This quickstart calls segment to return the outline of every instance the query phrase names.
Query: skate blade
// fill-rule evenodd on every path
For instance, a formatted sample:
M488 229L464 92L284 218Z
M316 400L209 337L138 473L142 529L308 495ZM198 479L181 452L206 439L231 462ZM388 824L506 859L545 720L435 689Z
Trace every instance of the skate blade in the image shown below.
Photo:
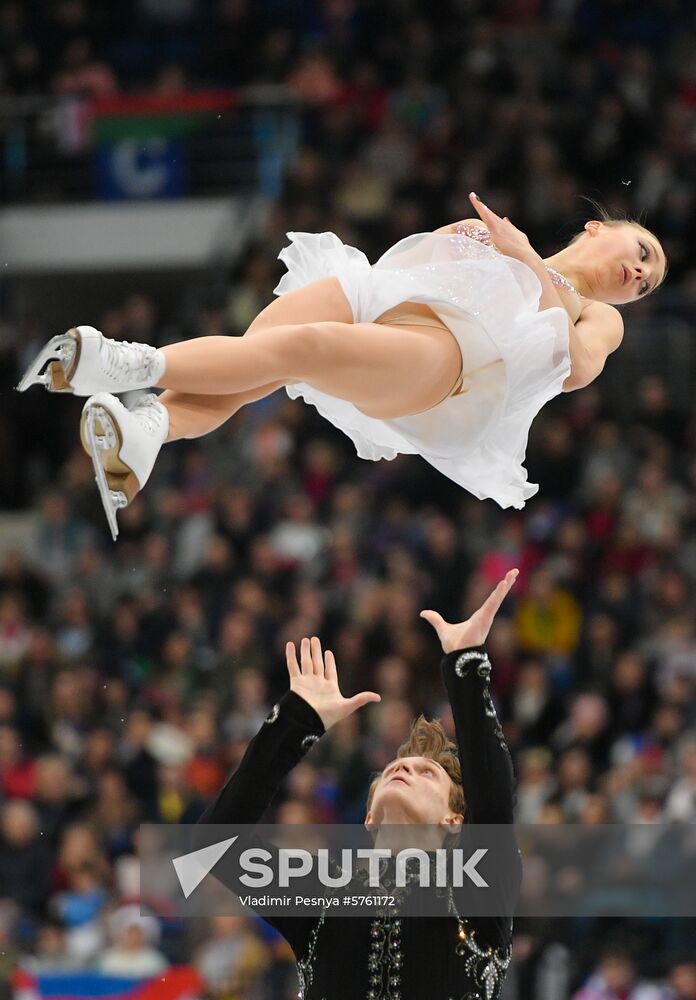
M88 408L82 415L80 433L83 447L92 459L96 482L114 542L118 535L117 511L130 503L140 488L137 478L130 468L120 460L119 455L122 444L121 434L117 423L111 414L102 406L96 405Z
M51 339L28 367L17 387L17 391L23 392L36 383L42 385L50 392L74 392L70 381L79 361L81 344L79 331L73 329Z

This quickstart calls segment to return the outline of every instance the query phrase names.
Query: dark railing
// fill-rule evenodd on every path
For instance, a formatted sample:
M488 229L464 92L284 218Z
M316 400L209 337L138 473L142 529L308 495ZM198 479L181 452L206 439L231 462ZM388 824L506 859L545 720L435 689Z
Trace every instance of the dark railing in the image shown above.
M256 189L275 197L280 191L283 170L297 145L299 112L293 95L283 86L261 86L236 90L160 97L153 95L130 95L95 101L71 97L23 97L0 99L0 201L5 204L91 200L96 198L129 196L128 184L156 182L155 165L162 167L161 176L180 193L202 196Z

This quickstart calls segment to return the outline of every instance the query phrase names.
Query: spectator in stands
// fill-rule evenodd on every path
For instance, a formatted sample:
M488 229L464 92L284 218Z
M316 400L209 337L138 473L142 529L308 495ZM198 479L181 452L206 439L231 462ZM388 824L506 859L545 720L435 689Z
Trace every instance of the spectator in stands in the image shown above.
M696 819L696 732L682 741L679 752L679 772L667 798L666 809L666 815L669 820L693 823Z
M519 823L538 823L542 807L550 801L557 788L557 782L552 769L552 756L544 747L535 747L524 751L519 758L519 773L516 797L516 818Z
M66 956L77 964L86 965L96 957L104 942L102 924L102 917L108 898L104 880L104 872L98 865L84 863L68 870L68 885L66 889L52 897L50 908L64 930L63 938Z
M195 959L195 963L213 997L223 997L231 995L249 996L254 990L258 992L259 980L267 965L268 959L267 948L253 931L244 918L232 916L219 916L210 919L210 938L199 949Z
M21 800L10 800L0 807L0 883L4 898L12 900L31 913L39 913L46 904L50 882L50 851L39 827L37 811L30 802Z
M696 1000L696 961L690 958L674 963L669 970L667 979L669 984L668 1000Z
M519 601L516 618L520 645L523 650L530 653L544 653L564 659L574 652L578 642L581 616L577 602L570 593L558 585L547 570L539 568L530 576L527 593Z
M604 954L583 988L574 995L573 1000L661 1000L661 992L658 987L649 984L639 978L634 961L628 953L611 949Z
M103 953L99 961L99 968L105 973L115 976L137 979L153 976L167 968L168 962L157 948L160 935L160 928L157 919L149 914L141 914L140 909L137 905L127 905L116 910L109 916L108 923L109 937L113 943Z
M32 950L22 956L21 963L24 968L35 974L63 972L73 970L80 967L81 963L78 957L69 953L64 927L61 921L54 917L41 922L32 945Z

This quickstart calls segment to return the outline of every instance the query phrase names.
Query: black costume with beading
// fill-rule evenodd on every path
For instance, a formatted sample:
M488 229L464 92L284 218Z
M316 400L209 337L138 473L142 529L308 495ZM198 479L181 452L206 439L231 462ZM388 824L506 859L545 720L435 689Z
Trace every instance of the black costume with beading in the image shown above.
M510 959L512 924L510 917L474 917L459 921L454 917L354 918L329 916L265 917L287 940L297 957L301 1000L497 1000ZM514 780L511 761L489 692L490 664L483 646L449 653L440 664L454 717L468 824L512 824ZM200 819L201 823L255 824L260 820L286 775L325 731L317 712L300 696L289 690L274 708L246 752L242 762ZM515 847L514 896L520 885L519 855Z

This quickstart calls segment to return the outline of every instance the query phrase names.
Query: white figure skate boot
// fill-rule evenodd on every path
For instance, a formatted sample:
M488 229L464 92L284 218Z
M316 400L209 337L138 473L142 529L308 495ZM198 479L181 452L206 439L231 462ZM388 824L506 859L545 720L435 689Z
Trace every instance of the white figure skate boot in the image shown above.
M164 372L165 362L162 352L150 345L117 341L104 337L101 332L90 326L79 326L49 340L31 364L17 387L18 391L24 391L34 384L43 384L50 392L69 392L86 397L98 392L121 393L129 390L150 388L156 385Z
M118 536L117 510L128 505L148 480L159 452L167 436L169 420L167 410L154 393L142 394L128 410L115 395L100 393L88 399L83 408L80 431L82 445L92 459L96 480L113 539Z

